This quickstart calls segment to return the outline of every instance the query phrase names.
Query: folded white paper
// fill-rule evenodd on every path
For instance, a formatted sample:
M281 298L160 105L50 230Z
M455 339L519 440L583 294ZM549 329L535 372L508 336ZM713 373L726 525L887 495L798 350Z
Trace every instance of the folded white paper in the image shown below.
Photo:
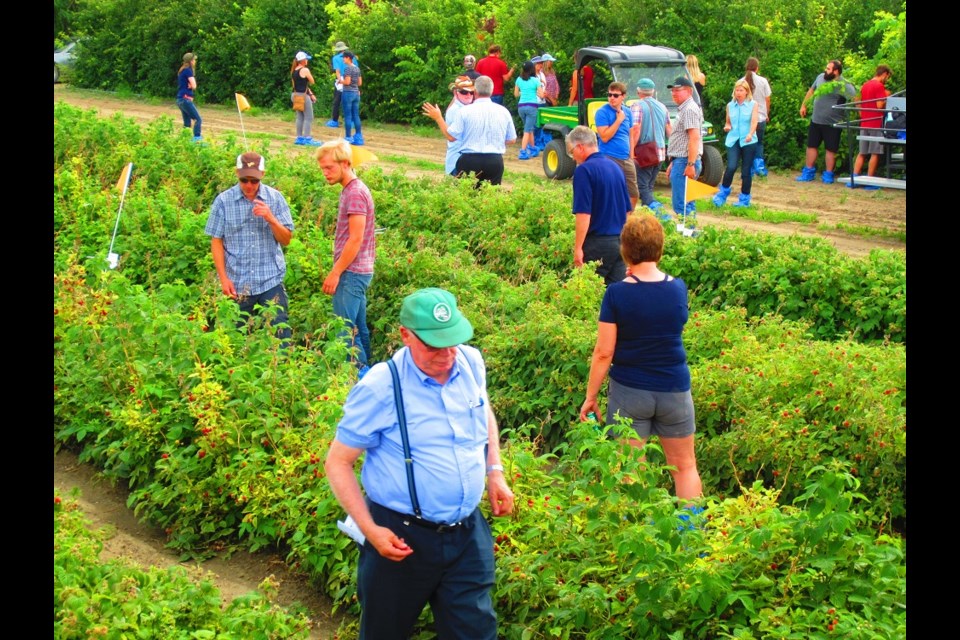
M343 521L338 520L337 523L338 528L344 533L359 544L363 545L365 541L365 537L350 515Z

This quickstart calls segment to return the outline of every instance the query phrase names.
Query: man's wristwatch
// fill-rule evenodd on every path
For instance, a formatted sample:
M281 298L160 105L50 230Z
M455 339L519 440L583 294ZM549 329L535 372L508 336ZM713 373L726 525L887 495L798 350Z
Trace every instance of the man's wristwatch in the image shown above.
M503 472L504 468L502 464L491 464L493 465L488 465L486 469L486 473L488 474L493 471L498 471Z

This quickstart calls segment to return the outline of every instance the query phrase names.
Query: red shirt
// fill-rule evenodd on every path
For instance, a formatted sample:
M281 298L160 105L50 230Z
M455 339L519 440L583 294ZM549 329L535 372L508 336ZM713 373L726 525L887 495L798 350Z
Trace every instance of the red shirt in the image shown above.
M887 93L883 84L875 78L865 83L861 89L861 100L866 102L860 106L872 109L877 109L881 108L878 102L886 99ZM882 122L883 114L879 112L869 111L860 111L861 125L862 128L881 128Z
M504 83L503 76L507 74L509 70L505 62L497 56L493 55L488 55L477 62L475 66L475 70L482 75L490 77L493 82L493 88L492 95L504 95Z
M594 73L593 69L589 66L584 66L582 70L584 86L584 94L583 99L592 98L594 97L593 85ZM575 69L572 77L571 92L575 102L579 102L580 98L577 94L578 90L577 83L577 73Z

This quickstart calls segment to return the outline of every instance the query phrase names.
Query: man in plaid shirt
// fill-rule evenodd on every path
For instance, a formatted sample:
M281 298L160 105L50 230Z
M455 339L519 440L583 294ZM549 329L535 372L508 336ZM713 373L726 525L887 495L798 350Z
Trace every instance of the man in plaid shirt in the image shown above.
M328 184L341 184L334 244L334 263L322 286L323 292L333 296L333 312L347 322L347 332L343 336L349 346L356 347L356 361L361 376L366 372L370 353L370 339L366 319L366 293L373 276L376 243L374 203L369 189L356 175L352 166L352 148L346 141L340 139L326 142L317 151L317 161Z
M283 284L286 267L282 248L290 243L294 227L289 206L282 193L260 182L264 174L264 158L255 152L247 152L237 157L236 168L239 183L216 196L204 232L211 237L211 252L223 293L236 300L244 313L253 313L256 305L265 306L270 302L278 306L272 325L283 324L276 334L285 344L292 333L286 324L288 317L288 300Z

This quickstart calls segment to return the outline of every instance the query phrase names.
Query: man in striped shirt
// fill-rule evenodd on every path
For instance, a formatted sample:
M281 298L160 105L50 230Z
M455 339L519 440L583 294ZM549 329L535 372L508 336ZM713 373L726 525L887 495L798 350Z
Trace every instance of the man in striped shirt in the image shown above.
M374 203L369 189L356 175L352 166L352 149L348 143L341 139L325 142L317 151L317 161L328 184L339 184L342 188L339 201L334 243L334 263L322 286L323 292L332 296L333 312L347 323L342 336L350 347L356 347L356 362L361 376L366 372L370 353L370 338L366 320L366 293L373 276L376 244Z
M216 196L204 232L211 237L211 252L223 293L238 302L241 312L252 313L257 305L277 304L277 312L271 324L284 324L276 335L286 342L291 333L287 323L288 298L283 285L286 266L282 248L290 243L294 226L289 207L282 193L260 182L265 173L264 158L255 152L247 152L237 157L236 168L239 183Z

